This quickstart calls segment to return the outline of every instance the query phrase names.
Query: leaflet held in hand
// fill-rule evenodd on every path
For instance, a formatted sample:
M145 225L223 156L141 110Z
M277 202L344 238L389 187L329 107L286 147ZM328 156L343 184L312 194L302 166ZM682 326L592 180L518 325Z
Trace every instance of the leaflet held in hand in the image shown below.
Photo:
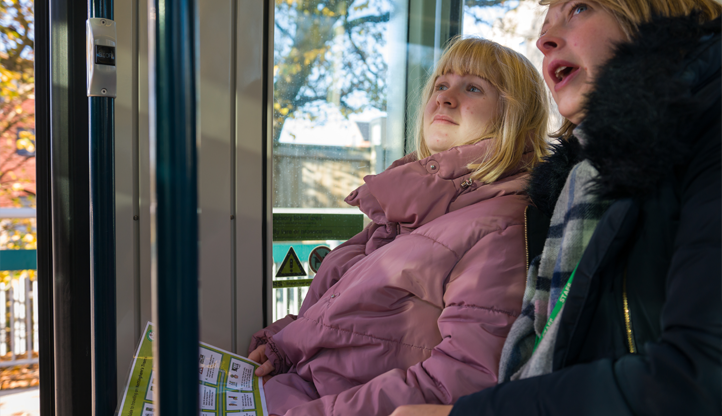
M263 387L262 379L253 375L259 364L248 359L201 342L198 355L199 389L199 416L268 416ZM153 416L154 408L153 393L155 374L153 370L153 324L148 322L136 352L124 394L117 415L122 416Z

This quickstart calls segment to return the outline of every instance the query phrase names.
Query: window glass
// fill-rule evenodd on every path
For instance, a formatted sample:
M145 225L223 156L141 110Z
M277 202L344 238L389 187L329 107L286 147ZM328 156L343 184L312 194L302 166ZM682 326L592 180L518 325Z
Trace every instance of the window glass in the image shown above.
M313 276L319 254L337 246L361 230L369 220L344 202L344 198L363 183L364 176L381 172L411 147L406 133L408 116L414 113L421 89L448 39L460 34L474 34L497 41L518 51L540 66L541 54L536 51L535 43L544 10L533 1L504 0L276 0L274 40L273 188L274 320L298 311ZM334 234L336 229L344 229L348 235Z
M35 180L34 59L34 27L33 2L25 0L0 1L0 306L0 363L0 390L33 387L38 386L38 343L37 292L35 250L37 246L35 211L36 184ZM33 392L5 393L0 398L0 407L8 412L20 414L38 414L39 403L37 389Z
M275 13L273 146L274 162L274 207L319 208L346 208L343 198L352 190L361 185L363 176L384 169L385 120L387 116L387 83L389 44L387 37L393 2L388 0L342 1L277 1Z
M381 172L396 159L402 156L403 134L388 136L390 67L395 65L391 57L397 44L392 26L398 21L405 27L403 6L394 0L276 0L275 6L274 57L273 152L274 274L275 300L273 320L298 311L320 257L327 249L313 250L320 246L332 249L362 229L366 220L358 209L349 207L343 200L349 193L363 184L363 176ZM333 230L346 230L340 234L334 234Z
M464 0L463 34L479 36L489 39L508 47L526 56L535 66L541 75L543 55L535 46L543 23L547 8L538 4L538 0ZM553 101L549 100L552 105L550 121L550 130L556 130L561 124L561 118Z

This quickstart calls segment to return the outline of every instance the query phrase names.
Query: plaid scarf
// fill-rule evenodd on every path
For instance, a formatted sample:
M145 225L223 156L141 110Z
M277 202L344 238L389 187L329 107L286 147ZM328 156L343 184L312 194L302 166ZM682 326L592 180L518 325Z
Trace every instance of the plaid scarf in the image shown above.
M556 319L534 352L535 338L541 334L553 309L562 291L583 253L601 217L609 205L607 201L600 201L591 193L590 184L599 173L586 159L576 165L571 171L554 209L547 238L541 255L532 260L529 268L521 315L513 325L503 348L500 364L499 382L535 376L551 372L554 347L560 319ZM562 307L559 316L564 312Z

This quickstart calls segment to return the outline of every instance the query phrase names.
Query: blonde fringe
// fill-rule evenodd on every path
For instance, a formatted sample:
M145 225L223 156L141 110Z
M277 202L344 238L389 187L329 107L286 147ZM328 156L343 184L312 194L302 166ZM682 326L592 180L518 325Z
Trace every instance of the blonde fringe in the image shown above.
M524 169L530 170L549 153L546 141L549 103L542 77L528 59L516 52L494 42L476 37L456 37L450 41L436 68L427 81L422 93L422 99L416 113L415 127L416 149L419 160L431 155L423 136L423 111L433 92L433 87L437 78L448 73L463 75L471 74L483 78L499 90L499 117L488 127L486 132L479 137L472 138L464 144L470 144L489 139L495 139L487 154L481 161L468 165L472 172L472 179L486 183L494 182L506 171L519 165L526 146L531 145L534 155L530 162Z

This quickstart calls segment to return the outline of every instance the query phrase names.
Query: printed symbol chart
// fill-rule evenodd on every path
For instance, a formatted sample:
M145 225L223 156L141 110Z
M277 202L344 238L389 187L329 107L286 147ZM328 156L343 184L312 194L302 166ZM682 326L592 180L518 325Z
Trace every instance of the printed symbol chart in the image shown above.
M254 399L253 393L246 393L226 392L226 410L231 411L236 410L240 410L251 409L255 408Z
M145 398L146 401L151 402L153 401L153 397L155 382L154 372L151 371Z
M254 375L255 370L259 364L237 355L201 342L198 350L199 400L199 416L268 416L262 380ZM156 377L153 366L152 344L154 340L152 335L153 327L150 321L146 326L142 340L136 351L129 378L117 415L122 416L153 416L154 408L153 398Z
M227 389L231 390L252 391L254 378L253 378L255 367L251 364L232 358L231 359L230 371L228 372L227 385Z
M218 383L218 371L223 355L222 353L215 352L202 347L199 350L199 377L202 382L209 383L214 385Z
M216 410L216 390L213 386L199 385L199 405L201 410Z

